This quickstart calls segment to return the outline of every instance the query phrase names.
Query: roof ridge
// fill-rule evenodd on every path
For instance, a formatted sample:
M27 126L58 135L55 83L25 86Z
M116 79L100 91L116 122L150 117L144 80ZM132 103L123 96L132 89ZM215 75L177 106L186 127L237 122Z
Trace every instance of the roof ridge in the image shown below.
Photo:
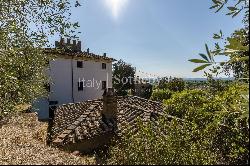
M63 104L57 107L67 106L70 106L80 104L87 103L91 102L96 104L97 103L102 102L102 99L96 99L92 100L88 100L74 103L71 103Z
M130 96L128 97L140 99L146 101L158 104L162 104L162 102L155 101L148 99L143 98L138 96Z
M133 105L129 104L124 104L124 106L128 106L130 108L135 108L139 110L143 110L145 112L151 112L149 113L153 112L154 112L154 111L146 108L146 109L140 106L138 106L131 104Z
M44 53L49 54L53 54L66 55L72 57L80 58L81 57L89 58L100 59L112 61L117 61L116 59L96 54L87 52L86 51L76 52L67 52L67 51L63 49L53 48L45 48L44 51Z

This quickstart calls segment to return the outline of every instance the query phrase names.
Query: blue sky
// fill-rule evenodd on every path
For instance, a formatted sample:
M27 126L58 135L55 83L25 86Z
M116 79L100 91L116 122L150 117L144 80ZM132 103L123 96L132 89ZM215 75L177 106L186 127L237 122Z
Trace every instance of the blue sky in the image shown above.
M202 77L204 72L193 73L192 70L198 66L187 61L191 58L197 58L199 53L205 52L204 44L208 43L211 47L214 42L212 39L213 34L222 29L225 35L229 35L236 29L242 26L240 17L233 19L231 17L225 16L225 12L219 13L215 13L209 9L212 3L211 0L85 0L81 2L82 6L73 10L72 17L73 21L79 21L81 33L79 37L83 44L84 49L90 48L90 51L97 54L103 54L105 51L109 56L118 60L122 59L136 67L138 71L142 71L153 75L162 76L195 77Z

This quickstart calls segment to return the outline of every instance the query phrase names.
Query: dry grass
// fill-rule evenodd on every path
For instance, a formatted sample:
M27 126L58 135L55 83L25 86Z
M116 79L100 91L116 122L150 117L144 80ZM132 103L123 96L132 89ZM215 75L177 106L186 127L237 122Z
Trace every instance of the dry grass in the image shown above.
M22 104L15 106L15 108L16 110L21 112L24 111L28 110L31 106L32 105L26 104Z
M32 164L37 165L47 165L51 164L56 165L60 164L61 165L76 165L95 164L96 162L94 157L85 156L83 157L75 156L71 154L64 152L54 148L49 147L45 145L47 126L47 124L43 122L38 122L35 113L19 113L19 114L10 118L8 122L2 126L0 126L0 165L11 165L9 164L17 165L15 164L30 165Z

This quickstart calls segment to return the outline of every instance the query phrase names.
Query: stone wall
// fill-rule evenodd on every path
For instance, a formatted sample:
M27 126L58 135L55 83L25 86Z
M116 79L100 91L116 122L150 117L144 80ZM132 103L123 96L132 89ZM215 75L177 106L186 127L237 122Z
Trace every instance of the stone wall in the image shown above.
M66 43L64 38L61 38L60 41L56 41L55 43L55 47L57 48L64 49L67 51L72 52L81 52L81 41L76 42L76 39L75 41L74 39L72 44L70 39L67 39L67 43Z
M113 132L109 132L111 133L106 133L103 135L99 135L94 137L90 139L86 139L79 142L67 144L61 148L67 151L72 151L70 152L76 151L80 151L82 153L91 153L93 152L101 149L102 150L104 149L112 143L112 139L113 141L115 138L115 136Z

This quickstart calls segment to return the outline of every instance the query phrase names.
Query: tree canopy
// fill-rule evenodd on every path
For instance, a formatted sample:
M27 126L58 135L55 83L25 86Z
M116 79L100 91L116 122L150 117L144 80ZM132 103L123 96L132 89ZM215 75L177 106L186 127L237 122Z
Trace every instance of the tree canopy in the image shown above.
M213 5L210 9L216 10L216 13L225 7L226 7L228 11L226 15L232 16L233 18L237 16L241 13L243 13L244 17L242 21L243 26L240 30L236 30L230 37L224 37L222 29L218 34L214 34L213 38L216 40L224 40L225 45L221 46L217 41L213 50L210 50L208 44L205 45L206 49L206 54L200 54L201 59L194 59L188 60L192 62L200 64L202 65L192 70L195 72L202 70L208 67L212 67L210 69L210 73L205 74L215 74L216 76L221 73L230 74L230 71L233 71L235 78L249 78L249 74L248 70L249 66L249 36L248 38L249 30L249 5L248 0L234 0L236 1L228 0L212 0ZM216 56L227 56L229 59L229 61L221 62L216 61Z
M135 68L131 65L127 63L122 60L119 60L118 62L113 65L113 86L116 91L118 95L127 95L127 90L131 89L134 87L135 73L136 72Z
M48 40L49 36L58 35L72 37L76 37L76 28L79 27L78 23L72 23L70 20L70 9L75 6L79 6L79 3L78 3L67 0L0 0L0 74L0 116L9 113L17 105L25 103L27 104L31 103L34 99L40 96L46 95L46 91L44 89L44 85L47 81L44 70L47 65L48 57L43 52L44 47L49 46L49 42Z

